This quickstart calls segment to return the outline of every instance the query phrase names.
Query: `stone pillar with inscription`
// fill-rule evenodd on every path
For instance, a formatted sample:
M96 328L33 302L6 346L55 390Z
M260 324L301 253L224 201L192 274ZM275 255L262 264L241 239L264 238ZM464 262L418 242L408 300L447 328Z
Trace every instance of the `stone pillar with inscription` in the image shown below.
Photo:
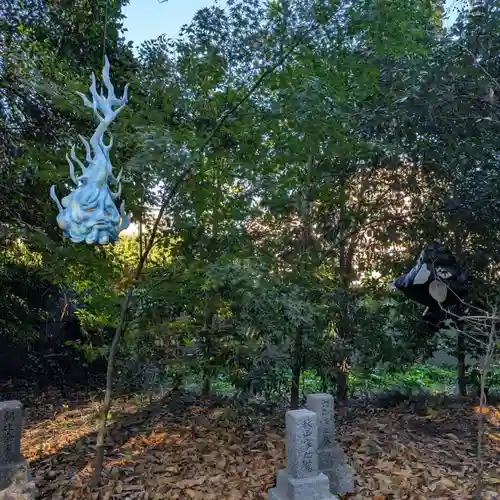
M18 401L8 401L4 402L0 402L0 500L20 499L26 500L35 498L36 488L30 476L27 461L21 456L21 436L23 412L22 404Z
M318 471L318 455L317 451L318 439L317 418L315 413L305 409L287 411L286 418L287 439L286 443L288 464L286 469L278 471L276 487L268 491L268 500L330 500L339 499L330 493L328 477Z
M330 394L322 393L317 394L312 394L307 396L307 409L317 414L318 426L318 465L320 472L324 473L329 479L331 492L337 494L354 493L354 476L352 468L347 462L347 458L336 439L335 432L334 399Z

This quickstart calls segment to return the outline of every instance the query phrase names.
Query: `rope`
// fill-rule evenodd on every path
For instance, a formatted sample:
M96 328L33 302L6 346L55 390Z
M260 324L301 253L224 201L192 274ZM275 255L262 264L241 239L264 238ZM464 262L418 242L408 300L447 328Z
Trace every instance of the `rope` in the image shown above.
M105 17L104 21L103 40L103 64L105 63L106 49L107 32L108 20L108 14L109 0L106 0L105 7Z
M104 25L103 34L103 56L102 54L103 65L105 64L106 50L107 33L108 21L108 14L109 0L106 0L105 7ZM103 83L102 81L101 83L101 94L102 96L104 90Z

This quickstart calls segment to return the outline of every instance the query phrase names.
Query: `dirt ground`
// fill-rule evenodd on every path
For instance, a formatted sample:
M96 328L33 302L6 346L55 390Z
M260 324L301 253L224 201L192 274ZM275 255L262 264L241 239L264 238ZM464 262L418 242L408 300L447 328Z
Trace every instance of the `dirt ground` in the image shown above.
M23 433L22 450L29 461L41 499L123 499L250 500L267 498L267 490L274 486L277 470L286 466L283 421L284 411L260 411L255 406L244 407L218 397L204 398L191 393L168 394L150 403L136 396L116 399L110 418L103 486L92 493L86 486L95 449L95 431L101 394L80 391L63 395L55 389L34 397L27 391L10 390L9 399L20 399L26 407L27 417ZM426 416L415 415L404 405L394 409L358 408L340 407L337 416L338 438L356 472L356 492L351 499L472 499L477 473L477 445L479 410L471 400L444 407L431 408ZM484 498L500 499L500 405L484 408ZM3 400L8 391L2 390Z

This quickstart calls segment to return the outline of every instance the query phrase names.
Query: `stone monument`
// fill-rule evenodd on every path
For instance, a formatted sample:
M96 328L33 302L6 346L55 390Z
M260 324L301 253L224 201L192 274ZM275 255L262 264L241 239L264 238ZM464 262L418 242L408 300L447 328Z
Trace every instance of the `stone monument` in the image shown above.
M339 500L336 496L332 495L329 490L329 480L326 475L318 471L318 438L317 417L315 413L306 409L287 411L286 418L287 439L286 443L287 455L287 468L277 472L277 486L268 491L268 500Z
M334 400L331 395L324 393L307 395L307 408L316 414L318 423L317 427L318 435L318 465L319 471L326 475L329 479L331 492L337 494L354 493L354 475L351 466L347 463L347 459L344 453L336 439L336 434L334 411Z
M18 401L8 401L6 402L0 402L0 500L31 500L35 498L36 490L35 485L30 476L28 465L27 461L21 456L21 434L23 413L22 404Z

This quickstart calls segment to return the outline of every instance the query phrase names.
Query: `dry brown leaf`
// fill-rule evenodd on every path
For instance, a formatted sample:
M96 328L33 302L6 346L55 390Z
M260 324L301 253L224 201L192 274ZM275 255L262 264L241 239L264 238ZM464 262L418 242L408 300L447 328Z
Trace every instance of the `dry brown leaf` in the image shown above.
M283 419L283 414L267 422L261 417L241 419L236 411L225 410L222 404L191 395L168 396L152 411L142 413L139 402L125 398L118 398L112 411L113 418L109 425L103 487L98 492L90 492L87 487L90 472L89 463L95 454L96 397L77 408L60 409L57 403L47 404L47 396L39 408L30 409L35 419L28 421L23 433L23 452L30 461L41 499L66 500L112 499L119 495L121 499L186 500L264 500L269 488L275 484L277 470L286 465L284 433L270 422ZM396 500L469 499L474 489L476 461L477 412L472 405L462 404L452 408L435 408L430 416L422 417L410 414L406 408L352 412L344 409L343 414L350 417L348 422L338 421L338 437L356 474L356 493L340 497L355 500ZM484 414L491 427L487 428L485 443L486 482L493 492L500 483L497 457L500 452L497 426L500 415L498 407L490 406ZM487 498L496 498L489 492Z

